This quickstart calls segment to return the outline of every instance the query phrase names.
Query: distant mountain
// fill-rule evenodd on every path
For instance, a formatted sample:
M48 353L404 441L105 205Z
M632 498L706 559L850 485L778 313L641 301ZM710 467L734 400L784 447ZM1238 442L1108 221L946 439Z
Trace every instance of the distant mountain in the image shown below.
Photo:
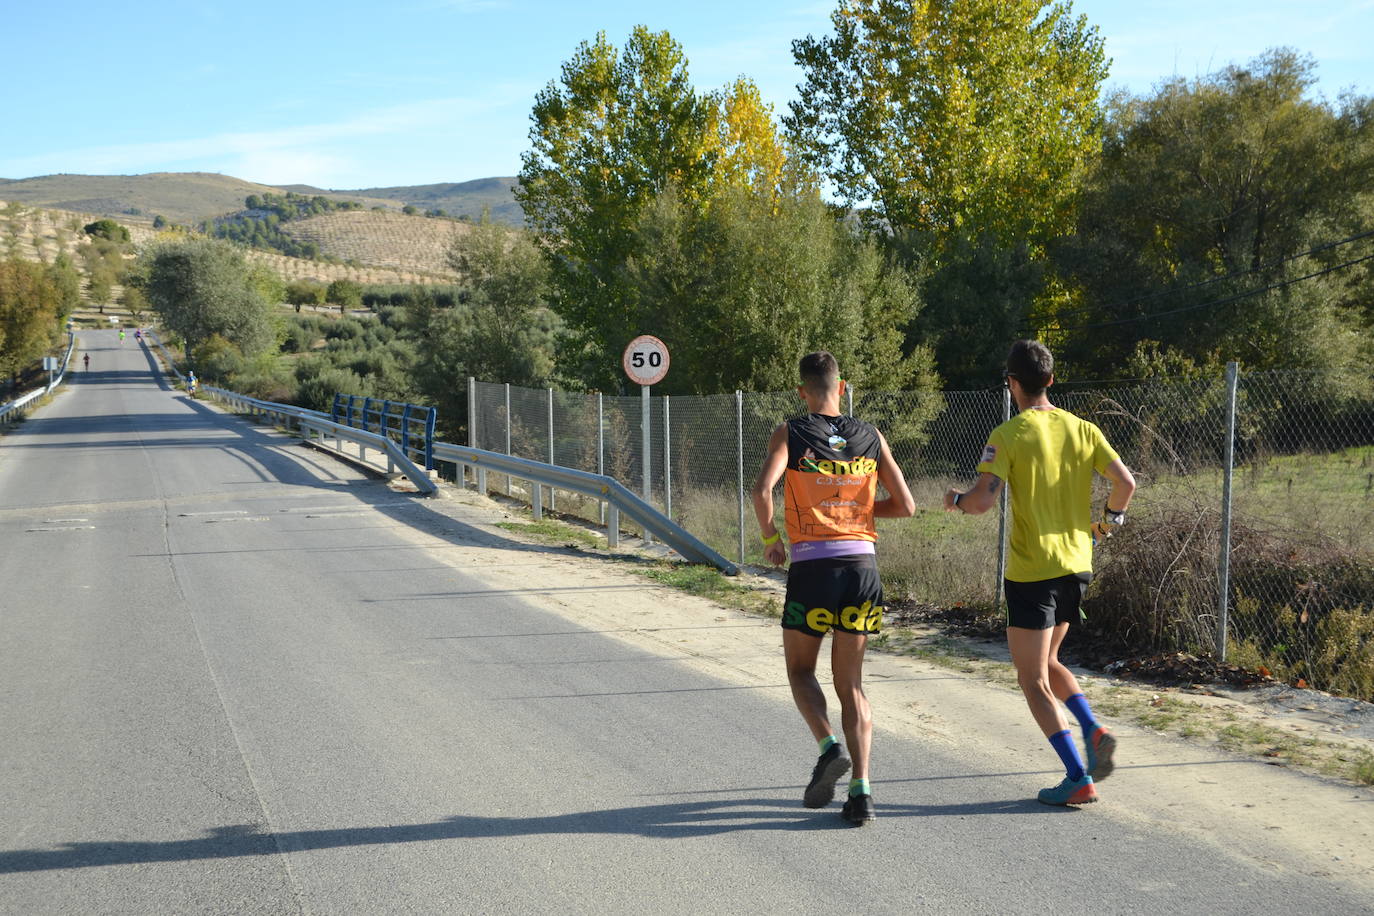
M476 220L484 208L489 209L493 220L516 226L524 224L524 214L512 195L518 179L512 177L495 177L455 183L443 183L415 186L382 187L353 190L323 190L305 185L281 186L283 190L351 199L380 199L412 205L423 211L440 210L451 216L466 216Z
M243 209L246 196L288 190L340 200L357 200L366 206L397 210L410 203L423 211L442 210L453 216L466 215L476 220L485 205L491 209L492 219L514 225L523 224L523 215L512 196L515 178L488 178L468 182L357 190L324 190L305 185L268 186L216 173L155 173L139 175L101 176L62 174L0 181L0 201L17 201L29 206L93 213L127 222L149 222L158 214L172 222L191 225Z

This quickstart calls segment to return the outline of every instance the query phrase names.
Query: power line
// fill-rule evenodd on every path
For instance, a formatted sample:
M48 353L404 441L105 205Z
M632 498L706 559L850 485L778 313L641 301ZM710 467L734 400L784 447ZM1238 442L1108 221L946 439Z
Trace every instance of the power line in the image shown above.
M1374 236L1374 230L1370 230L1340 240L1321 244L1305 251L1279 259L1270 263L1197 282L1180 287L1164 290L1137 298L1126 300L1101 309L1104 312L1118 311L1129 306L1142 304L1164 297L1182 294L1221 282L1272 269L1292 261L1311 256L1324 251ZM1096 306L1086 305L1063 310L1050 317L1054 319L1097 310Z
M1058 333L1117 326L1156 319L1198 310L1217 307L1301 282L1346 268L1374 258L1374 254L1370 254L1299 277L1277 282L1264 287L1209 302L1151 314L1115 320L1068 327L1043 329L1043 333Z

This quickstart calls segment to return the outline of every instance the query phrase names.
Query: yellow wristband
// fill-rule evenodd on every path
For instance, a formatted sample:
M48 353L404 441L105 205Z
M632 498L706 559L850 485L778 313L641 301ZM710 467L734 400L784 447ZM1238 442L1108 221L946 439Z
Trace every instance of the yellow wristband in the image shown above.
M761 535L762 543L766 546L779 542L781 536L779 532L775 531L774 535L767 537L762 537Z

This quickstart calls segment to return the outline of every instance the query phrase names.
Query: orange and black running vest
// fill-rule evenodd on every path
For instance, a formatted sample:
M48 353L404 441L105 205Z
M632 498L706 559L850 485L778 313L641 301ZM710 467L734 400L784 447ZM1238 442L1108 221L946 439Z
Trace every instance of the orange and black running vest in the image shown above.
M881 440L874 426L849 416L832 417L810 414L788 421L788 459L784 477L786 529L795 560L805 559L813 551L803 546L809 542L857 541L864 542L856 552L870 552L877 537L874 525L874 504L876 499Z

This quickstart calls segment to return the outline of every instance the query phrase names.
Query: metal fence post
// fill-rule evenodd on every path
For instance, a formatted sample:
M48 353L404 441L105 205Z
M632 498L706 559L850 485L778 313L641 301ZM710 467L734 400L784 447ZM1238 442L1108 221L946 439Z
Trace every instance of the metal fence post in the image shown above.
M475 449L478 448L478 419L476 385L474 377L468 377L468 432L469 446ZM486 469L479 465L475 470L475 484L479 493L486 496Z
M605 472L604 461L604 411L603 396L602 392L597 392L597 473L604 476ZM607 525L607 508L609 503L605 500L601 500L599 509L601 522ZM607 540L611 547L616 545Z
M556 465L554 438L554 389L550 386L547 390L548 406L548 459L550 465ZM550 511L556 511L556 497L552 485L549 489L548 504Z
M670 397L664 394L663 399L664 440L663 444L664 482L664 495L665 515L671 519L672 515L671 453L670 440L671 436L670 417Z
M505 382L505 455L511 455L511 428L512 424L511 411L510 384ZM508 497L512 495L512 481L511 476L507 473L506 480L506 494Z
M739 562L742 567L745 561L745 509L743 427L743 407L742 392L738 389L735 393L736 409L737 456L738 539Z
M853 389L851 385L846 384L846 395L847 401L846 414L852 417L853 415Z
M1227 652L1229 612L1230 547L1232 516L1232 493L1238 376L1238 362L1228 362L1226 369L1226 407L1223 479L1220 535L1218 616L1216 634L1216 655L1219 661L1225 662Z
M1005 577L1007 553L1008 503L1008 487L1002 486L999 498L998 549L997 578L994 584L994 599L995 613L1000 614L1002 610L1003 590L1003 582ZM1003 387L1003 407L1002 414L1003 422L1009 421L1011 414L1011 395L1009 387Z

